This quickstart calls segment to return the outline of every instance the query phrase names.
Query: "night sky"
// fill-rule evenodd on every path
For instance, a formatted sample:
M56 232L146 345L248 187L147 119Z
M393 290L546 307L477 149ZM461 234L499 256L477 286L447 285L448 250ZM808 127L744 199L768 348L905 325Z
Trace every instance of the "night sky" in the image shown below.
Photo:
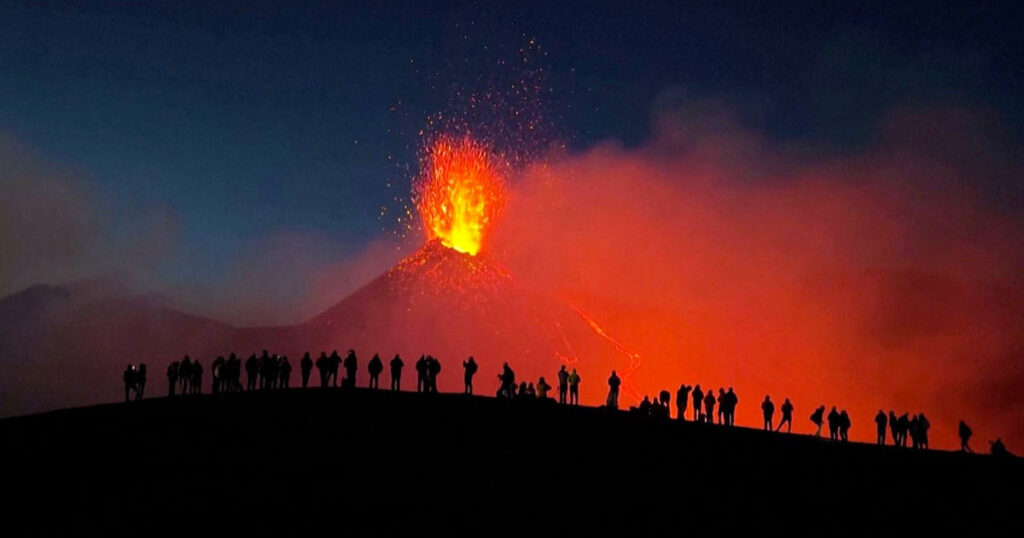
M612 138L632 147L647 139L655 112L694 100L721 100L741 111L743 120L774 139L841 151L866 143L885 112L898 105L944 103L982 107L996 116L1015 139L1022 133L1020 16L992 4L903 2L853 8L780 5L654 2L638 9L622 2L472 3L450 2L373 2L360 8L333 1L295 5L249 2L4 2L0 9L0 130L28 152L87 183L112 230L130 228L151 211L172 216L176 245L160 268L168 282L201 282L223 276L232 259L282 230L315 234L324 260L354 252L395 226L392 217L378 218L382 204L398 210L394 198L406 196L425 117L451 109L456 88L483 92L523 76L517 53L532 40L541 48L535 62L544 71L542 103L550 135L578 150Z

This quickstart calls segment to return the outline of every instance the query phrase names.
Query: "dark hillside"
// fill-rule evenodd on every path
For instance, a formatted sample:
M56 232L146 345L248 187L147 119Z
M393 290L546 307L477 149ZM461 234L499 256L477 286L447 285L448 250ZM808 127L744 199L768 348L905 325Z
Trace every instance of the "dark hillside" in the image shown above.
M805 536L827 531L917 529L980 530L1008 522L1021 527L1013 512L1021 508L1022 461L935 451L920 452L858 444L842 445L807 437L675 422L652 422L626 413L450 395L312 389L176 398L64 410L0 421L0 441L8 466L2 483L13 498L5 503L5 518L21 535L30 529L47 535L165 534L175 530L194 535L220 529L233 535L286 533L373 534L459 532L542 535L575 531L608 534L685 534L696 526L726 529L788 529Z

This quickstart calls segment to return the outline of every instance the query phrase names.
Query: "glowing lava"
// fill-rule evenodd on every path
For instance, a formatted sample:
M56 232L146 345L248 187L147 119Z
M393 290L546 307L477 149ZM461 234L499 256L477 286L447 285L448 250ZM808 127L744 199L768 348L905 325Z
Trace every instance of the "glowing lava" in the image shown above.
M467 136L460 138L441 136L433 143L424 156L421 176L416 186L416 202L428 240L438 239L446 246L474 256L479 252L489 225L496 219L505 205L506 197L504 178L499 164L487 146Z

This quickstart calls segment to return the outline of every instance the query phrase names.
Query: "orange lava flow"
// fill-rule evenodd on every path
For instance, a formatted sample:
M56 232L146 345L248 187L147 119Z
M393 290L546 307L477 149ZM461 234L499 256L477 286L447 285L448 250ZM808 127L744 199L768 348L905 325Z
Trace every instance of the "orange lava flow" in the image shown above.
M498 164L488 147L468 136L457 138L443 136L436 139L424 157L421 177L416 187L416 203L428 240L438 238L446 246L467 254L476 255L483 244L489 225L497 218L504 206L506 199L504 180Z
M616 350L625 355L628 359L627 368L620 373L623 387L629 394L637 399L640 399L640 393L632 382L632 373L640 366L641 360L640 354L632 351L606 332L596 321L593 317L582 311L574 306L571 306L589 327L598 335L610 343Z

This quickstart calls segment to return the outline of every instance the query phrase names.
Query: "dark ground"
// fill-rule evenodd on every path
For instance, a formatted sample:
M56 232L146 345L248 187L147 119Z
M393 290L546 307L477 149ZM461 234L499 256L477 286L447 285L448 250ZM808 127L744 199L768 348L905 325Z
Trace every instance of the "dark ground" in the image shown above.
M955 532L1003 528L1008 536L1019 535L1024 507L1022 460L934 451L923 452L859 444L843 445L813 438L679 422L655 422L605 410L448 395L309 389L216 396L205 395L72 409L0 421L0 449L5 455L3 517L8 535L132 535L205 534L223 529L233 536L247 534L448 534L546 535L595 531L601 535L689 534L704 528L812 535L857 533L892 534L898 529Z

